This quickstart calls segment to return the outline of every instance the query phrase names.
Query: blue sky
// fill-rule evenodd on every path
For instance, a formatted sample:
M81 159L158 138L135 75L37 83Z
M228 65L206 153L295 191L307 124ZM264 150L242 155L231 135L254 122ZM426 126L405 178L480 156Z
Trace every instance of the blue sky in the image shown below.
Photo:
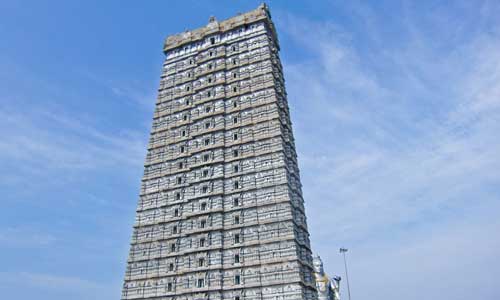
M339 246L347 247L353 299L471 299L500 299L500 139L500 2L478 1L303 1L269 1L273 17L278 29L313 249L324 258L327 272L344 276ZM210 15L223 19L259 6L256 1L4 1L0 2L0 196L0 290L5 299L119 299L153 108L163 59L162 42L167 35L205 25Z

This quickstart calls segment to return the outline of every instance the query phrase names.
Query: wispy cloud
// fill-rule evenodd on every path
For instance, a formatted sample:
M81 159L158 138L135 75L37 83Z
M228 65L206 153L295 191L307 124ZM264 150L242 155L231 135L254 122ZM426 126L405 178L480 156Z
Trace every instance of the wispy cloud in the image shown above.
M131 130L107 130L99 127L90 120L84 120L76 113L72 113L62 110L50 110L43 108L24 108L22 111L5 106L0 108L0 133L3 137L0 141L0 146L2 166L2 184L16 184L20 182L44 178L51 174L54 179L65 179L60 174L67 172L73 174L78 171L117 166L129 166L140 167L144 158L146 141L147 137L142 133Z
M453 101L448 111L441 116L427 116L418 111L421 94L408 94L404 87L377 78L370 69L371 65L363 60L362 55L339 37L332 24L317 24L295 18L292 26L283 26L296 41L316 46L310 50L314 58L309 64L286 64L294 110L302 112L295 116L304 127L299 127L297 132L302 161L307 169L311 168L323 175L311 184L334 184L331 189L339 197L330 205L353 205L359 200L367 210L394 200L391 206L403 204L397 211L404 210L408 201L414 201L415 196L427 198L427 190L437 188L450 197L454 191L449 189L453 183L459 184L455 189L465 188L463 180L468 180L468 185L475 184L476 188L481 187L486 177L493 180L499 180L494 169L500 162L495 154L500 148L500 144L494 140L494 132L500 128L498 121L499 90L496 84L500 72L499 47L493 38L489 40L479 39L474 47L457 45L461 61L447 57L444 53L435 53L445 57L447 69L460 62L473 65L472 71L454 75L455 82L442 81L442 87ZM420 205L422 209L432 209L440 206L445 199L432 203L430 199ZM412 77L419 77L423 75L416 70ZM311 128L315 129L320 135L310 134ZM470 180L471 173L476 175L475 180ZM329 120L328 126L323 125L324 120ZM399 97L407 100L398 102Z
M159 78L155 78L155 80L147 81L143 82L136 79L131 79L115 78L111 76L102 74L93 70L85 69L80 71L81 75L90 81L95 85L103 88L111 93L115 98L129 103L147 112L152 112L157 95L157 90L159 83Z
M463 27L461 34L469 34L467 39L458 39L447 25L440 30L444 18L453 24L458 16L442 15L447 11L438 7L433 17L415 24L415 17L409 10L396 21L400 32L407 32L409 37L396 44L384 43L384 35L380 33L380 17L370 12L369 6L351 10L368 19L361 23L374 38L359 37L335 23L313 21L284 14L279 27L299 46L307 50L307 61L285 61L285 70L298 147L308 215L313 244L319 254L331 256L336 247L347 244L359 249L374 249L381 243L393 244L394 239L405 239L406 235L422 238L431 231L441 232L444 240L457 221L472 212L476 221L489 210L498 211L500 192L497 188L500 183L500 141L495 137L500 129L500 45L497 34L489 32L467 32ZM482 243L498 229L487 226L488 234L478 236L473 242ZM437 246L440 236L426 242L428 247ZM378 269L389 267L382 263L375 263L371 267ZM357 259L370 260L369 250ZM366 272L369 266L359 266L358 272ZM340 271L332 260L330 270ZM414 259L409 252L404 254L404 259ZM434 35L427 34L428 27L434 29ZM461 252L455 259L465 259ZM470 224L462 224L467 231ZM430 248L426 255L432 255ZM456 239L461 237L453 232Z
M360 1L315 3L333 9L320 11L305 4L285 3L282 9L299 11L302 7L301 17L272 9L282 43L282 56L301 170L309 226L314 250L324 257L327 271L342 275L343 263L337 252L339 246L347 246L353 298L397 299L414 300L423 298L464 300L473 297L487 300L500 298L500 290L495 280L500 275L499 254L500 143L497 138L500 127L500 5L494 0L446 2L411 1L374 3ZM3 87L0 92L0 187L2 191L2 216L0 224L0 249L3 258L0 287L6 298L27 299L107 299L118 297L128 248L129 231L138 184L158 81L158 72L126 71L120 68L151 65L158 66L156 62L138 60L127 66L122 62L146 53L122 52L123 57L100 60L101 39L107 40L108 54L123 50L121 28L105 27L111 31L89 37L75 56L63 58L60 65L54 60L30 59L6 53L0 75ZM50 38L54 34L43 29L26 32L15 47L24 46L26 40L37 40L38 54L67 52L69 43L57 44ZM138 22L134 28L139 32L152 32ZM134 172L132 183L124 183L123 176ZM74 32L58 28L58 34L72 36ZM163 21L154 26L174 26ZM216 11L216 2L207 5ZM95 27L103 26L96 17Z
M13 247L20 248L18 247L26 248L35 249L39 247L46 247L52 244L58 240L54 235L30 228L24 227L10 227L8 228L0 228L0 247Z
M0 286L4 287L8 286L11 287L13 286L18 288L17 295L9 295L13 297L20 297L24 299L31 297L41 297L48 300L50 296L55 296L60 297L65 296L74 299L109 299L115 297L119 292L120 283L102 283L76 277L65 276L42 273L24 272L0 272Z
M476 215L451 222L446 226L436 226L432 224L423 225L424 230L416 230L408 229L405 234L391 240L378 243L371 243L369 247L350 249L350 271L353 297L362 298L369 298L375 296L382 296L387 299L419 299L423 296L417 292L425 293L427 298L432 299L469 299L472 292L476 297L483 299L496 299L499 294L496 279L500 274L500 255L497 250L500 245L500 240L492 237L492 233L500 231L499 219L494 212L486 213L482 212L481 218ZM333 253L325 253L331 262L337 255Z
M138 89L134 89L129 87L122 87L114 85L109 87L113 94L120 98L128 99L134 102L140 106L147 111L151 111L154 106L155 100L157 95L156 94L155 89L151 88L151 91L147 92L139 92Z

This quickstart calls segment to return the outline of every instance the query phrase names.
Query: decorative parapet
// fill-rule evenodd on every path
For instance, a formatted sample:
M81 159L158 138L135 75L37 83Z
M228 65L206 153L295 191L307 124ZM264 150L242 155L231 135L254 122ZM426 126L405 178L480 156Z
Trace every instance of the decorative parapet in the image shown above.
M214 17L210 17L209 22L206 26L196 29L173 35L167 37L164 46L163 51L166 52L184 45L194 42L202 40L206 37L214 34L218 34L226 32L242 26L248 25L260 21L265 21L268 25L275 41L279 48L277 36L274 25L272 22L268 6L263 3L257 9L219 22Z

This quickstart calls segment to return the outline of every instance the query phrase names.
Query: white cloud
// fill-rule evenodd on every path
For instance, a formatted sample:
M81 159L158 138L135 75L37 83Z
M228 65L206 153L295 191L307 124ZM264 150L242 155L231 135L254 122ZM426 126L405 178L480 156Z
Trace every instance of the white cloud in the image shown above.
M0 141L1 158L2 164L0 176L4 185L35 184L40 180L45 183L63 181L69 179L69 175L88 170L100 168L127 166L140 167L144 160L146 145L145 135L129 130L107 130L93 124L93 120L84 119L77 113L70 113L61 109L57 110L36 107L26 108L21 110L5 107L0 107L0 133L3 137Z
M9 289L9 293L16 290L16 295L9 295L18 299L38 298L39 299L50 299L53 295L64 296L71 299L109 299L119 295L120 283L106 283L93 281L76 277L55 275L43 273L23 272L0 272L0 287L15 287L18 289Z
M372 44L363 44L336 23L310 21L294 16L283 17L281 26L295 43L307 51L307 61L285 61L284 66L295 131L311 237L315 248L322 256L332 257L340 245L364 250L357 258L356 272L362 281L356 285L365 297L402 299L404 286L408 295L421 295L415 280L408 276L393 284L394 294L389 297L376 290L387 284L384 277L370 278L362 274L373 274L388 269L426 278L426 272L433 272L436 278L448 276L457 281L445 280L447 284L459 291L463 287L478 287L483 279L494 274L488 269L483 270L486 275L474 279L456 276L451 272L475 261L461 252L451 252L445 268L426 269L411 265L413 259L432 259L448 243L457 246L498 243L495 233L499 226L479 223L488 211L499 212L500 142L496 137L500 127L500 91L498 87L500 72L500 44L496 35L478 33L467 39L458 39L446 29L434 28L436 17L427 21L437 33L432 37L421 31L422 23L416 25L412 15L402 15L400 31L411 33L404 44L384 45L384 37L373 27L366 31L377 35ZM428 282L426 288L448 299L457 293L445 291L435 282ZM334 258L326 265L331 272L340 273L340 262ZM498 257L490 252L481 252L483 261L494 262ZM467 239L454 229L457 225L475 237ZM372 252L389 245L395 248L377 256ZM475 223L461 223L457 221L469 214ZM376 20L369 20L366 24L381 24ZM417 243L425 244L425 249L417 248ZM363 8L364 15L375 16ZM405 240L407 244L397 244L398 240ZM431 232L440 232L431 239ZM374 56L384 61L372 61ZM490 288L491 293L500 291Z
M407 229L404 235L398 236L389 241L383 241L358 248L350 249L348 255L353 297L364 299L368 298L403 299L421 299L423 294L428 299L454 299L461 300L469 299L472 295L481 299L496 299L499 294L495 279L500 275L500 255L497 250L500 245L500 240L491 237L491 233L500 231L500 224L494 213L483 213L483 218L472 218L466 217L450 223L446 226L440 227L428 224L419 229ZM342 267L339 254L329 254L328 258L330 262L334 261L338 267Z
M411 124L414 118L412 111L418 104L419 95L408 95L396 85L387 92L379 86L386 84L359 70L371 66L363 64L356 51L337 43L335 32L327 30L332 26L314 25L295 19L294 23L303 32L296 32L291 28L291 33L299 41L308 32L316 32L317 36L309 34L309 41L324 40L311 52L316 55L315 68L303 70L302 65L291 64L285 65L291 74L289 81L291 99L302 113L296 117L308 126L299 125L298 138L306 140L305 147L298 146L303 152L301 157L306 167L310 165L324 176L314 182L323 183L333 184L334 191L352 202L361 197L364 206L378 195L372 192L383 192L384 201L396 201L395 205L405 200L395 199L409 191L411 195L424 188L433 188L440 179L442 187L450 197L449 184L465 179L472 173L483 176L494 175L492 166L500 162L494 153L500 148L500 144L492 139L499 126L492 122L490 114L495 113L497 103L496 86L487 84L494 81L500 72L485 72L481 68L472 74L461 74L461 82L448 83L449 96L454 97L453 83L463 86L473 84L478 85L483 94L487 93L489 97L457 97L453 106L441 119L424 119L422 124ZM408 97L416 102L400 106L397 110L384 108L391 105L395 97ZM360 82L364 84L342 85L345 75L334 75L345 73L345 69L351 69L352 82ZM329 60L329 53L336 57L338 52L350 52L342 56L356 57L339 64L337 59ZM346 101L350 109L332 116L342 115L332 119L331 109L342 109ZM490 103L485 115L476 111L478 103ZM470 56L465 59L473 60L478 66L483 62L476 62L476 52L462 53ZM313 93L303 92L310 82L313 86ZM319 130L321 136L310 134L312 126ZM400 110L406 119L391 115ZM362 95L370 100L358 101L356 94ZM364 185L366 195L358 189L360 184ZM389 189L383 189L391 186L397 181L399 185ZM331 126L322 126L327 119ZM310 147L308 142L312 143L321 147ZM468 78L479 79L478 83ZM373 107L365 107L368 102ZM465 88L462 94L471 89ZM458 62L450 61L452 65ZM432 204L438 206L440 202Z
M29 248L34 249L40 247L46 247L52 245L58 239L52 234L39 231L32 228L22 227L10 227L6 228L0 228L0 247L14 247Z
M80 70L81 75L92 82L96 86L102 87L106 90L109 90L113 96L120 100L128 102L141 109L147 112L152 112L157 96L156 90L159 84L159 80L143 82L136 79L122 80L104 75L92 70Z
M481 4L461 2L459 10L452 5L432 5L432 11L419 12L422 16L416 21L412 2L405 2L402 12L390 12L391 21L372 11L369 5L351 3L352 17L366 35L360 38L333 21L319 22L292 16L277 25L307 54L305 59L284 62L304 186L310 232L315 250L325 258L327 271L342 274L342 265L337 252L339 246L350 247L351 278L354 298L412 299L429 298L464 299L472 296L482 299L498 299L500 292L494 281L499 275L498 234L500 143L497 138L500 127L500 52L498 14L500 6L493 1L486 1ZM0 108L0 179L2 187L15 186L19 194L32 184L44 185L68 180L75 174L92 171L136 169L142 164L145 152L145 135L139 132L108 127L75 111L35 106L36 98L17 102L26 92L18 86L11 91L15 105ZM118 296L119 284L100 283L78 277L32 272L4 272L0 276L0 286L18 286L20 290L44 291L45 299L53 299L45 291L66 293L66 298L107 299ZM90 75L94 88L103 88L118 100L150 110L155 95L149 95L136 83L127 84ZM49 246L58 241L57 236L23 228L7 228L0 232L0 245L36 247ZM67 87L49 81L33 84L20 80L33 91L43 86L55 94L69 93ZM95 254L103 242L98 238L91 240L79 238L83 249ZM88 204L110 201L88 192ZM5 68L2 78L11 83L12 68ZM452 16L450 12L463 12L478 10L478 14ZM379 31L389 21L400 28ZM398 37L386 35L397 31ZM41 80L33 75L30 80Z

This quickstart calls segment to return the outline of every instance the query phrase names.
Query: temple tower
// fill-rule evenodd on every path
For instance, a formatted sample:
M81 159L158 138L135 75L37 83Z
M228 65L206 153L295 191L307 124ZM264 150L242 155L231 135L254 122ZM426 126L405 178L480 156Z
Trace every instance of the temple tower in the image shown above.
M220 22L211 17L207 26L168 37L164 46L165 59L156 105L122 295L122 299L199 300L317 300L310 245L295 149L276 32L267 5L261 5L257 9Z

